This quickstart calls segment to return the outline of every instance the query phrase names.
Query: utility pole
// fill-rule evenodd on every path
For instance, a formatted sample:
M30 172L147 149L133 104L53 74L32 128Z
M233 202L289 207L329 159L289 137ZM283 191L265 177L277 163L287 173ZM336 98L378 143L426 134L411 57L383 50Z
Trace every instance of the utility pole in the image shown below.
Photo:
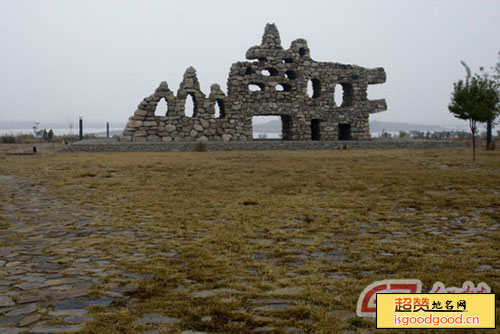
M79 139L80 141L83 140L83 121L81 115L79 118Z

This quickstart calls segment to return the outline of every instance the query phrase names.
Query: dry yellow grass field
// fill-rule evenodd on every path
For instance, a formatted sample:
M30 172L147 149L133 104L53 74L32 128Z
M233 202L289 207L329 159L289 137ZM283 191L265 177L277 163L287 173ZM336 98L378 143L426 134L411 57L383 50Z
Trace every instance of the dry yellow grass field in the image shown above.
M372 321L357 319L353 314L359 294L371 282L391 278L414 278L422 281L426 293L437 280L448 286L461 286L464 281L485 282L497 293L500 286L500 151L480 151L476 164L471 161L470 149L423 149L306 151L129 153L59 153L28 156L0 156L0 175L8 175L45 190L67 205L91 214L94 228L106 228L109 233L75 238L72 247L78 252L96 248L106 253L112 264L129 272L146 275L134 282L136 288L128 292L126 301L106 307L91 307L94 320L83 329L83 333L140 333L154 329L161 333L176 333L187 329L209 333L382 333ZM140 324L135 321L152 312L181 320L168 326ZM92 293L101 296L112 284L114 276L110 273ZM0 194L1 205L7 205L12 199ZM454 331L428 330L429 333L450 333ZM500 323L499 304L497 299L497 323ZM56 251L57 245L53 245L46 251Z

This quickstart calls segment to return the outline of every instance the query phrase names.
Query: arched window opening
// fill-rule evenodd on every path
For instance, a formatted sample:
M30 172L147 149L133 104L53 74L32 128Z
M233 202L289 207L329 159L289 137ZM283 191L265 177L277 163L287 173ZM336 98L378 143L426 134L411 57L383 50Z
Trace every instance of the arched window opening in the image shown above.
M267 76L277 76L279 72L278 71L277 69L273 68L266 68L261 71L261 72L262 75Z
M248 88L250 92L259 92L264 90L264 85L260 83L249 83Z
M290 92L292 90L292 86L290 84L286 83L281 83L283 84L278 84L275 86L275 90L278 92Z
M297 77L295 72L291 70L289 70L285 72L286 77L291 80L295 80L296 78Z
M194 117L196 114L196 105L193 94L191 93L189 93L186 98L185 106L184 110L185 112L185 116L190 117Z
M155 111L155 115L160 116L166 116L168 113L168 105L165 98L161 98L157 104Z
M308 81L307 92L308 96L312 98L317 98L321 96L321 84L319 80L317 79L312 79Z
M304 48L299 48L299 55L300 57L304 57L306 54L306 49Z
M335 86L334 91L334 98L336 106L341 107L345 107L350 106L352 105L353 95L353 89L352 84L348 83L340 83Z
M340 84L336 84L334 90L334 97L335 105L339 107L342 106L343 96L343 88Z
M220 99L216 99L215 106L215 118L224 118L225 116L225 109L224 100Z

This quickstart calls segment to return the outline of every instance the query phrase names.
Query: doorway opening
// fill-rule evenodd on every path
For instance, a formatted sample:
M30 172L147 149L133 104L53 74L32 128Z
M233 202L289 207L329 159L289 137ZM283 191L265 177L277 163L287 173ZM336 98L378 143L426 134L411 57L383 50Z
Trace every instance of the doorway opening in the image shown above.
M282 136L281 136L283 140L291 140L292 138L292 133L291 135L292 127L292 120L290 116L286 115L282 115L281 117L282 129Z
M341 140L350 140L351 138L351 125L349 124L344 124L340 123L338 126L338 139Z
M321 120L319 119L312 119L311 124L311 139L314 140L320 140L321 138L321 134L320 136L321 131L320 130L320 126Z

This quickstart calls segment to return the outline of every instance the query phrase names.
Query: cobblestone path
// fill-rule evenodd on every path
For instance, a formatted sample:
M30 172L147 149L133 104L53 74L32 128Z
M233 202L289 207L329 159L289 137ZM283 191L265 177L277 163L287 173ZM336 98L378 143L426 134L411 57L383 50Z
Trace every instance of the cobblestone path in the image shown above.
M41 186L32 184L29 180L18 180L8 176L0 176L0 186L3 196L9 200L1 204L0 215L0 334L31 333L69 333L79 331L87 321L92 320L85 308L92 305L108 306L115 301L126 301L125 291L134 289L132 281L135 275L131 273L123 273L114 263L113 258L104 247L95 247L95 245L104 245L111 232L104 227L95 226L92 218L93 214L69 206L51 195ZM122 234L128 237L133 236L133 231L112 231L113 237ZM99 286L105 290L104 294L92 290ZM93 247L85 247L92 241Z

